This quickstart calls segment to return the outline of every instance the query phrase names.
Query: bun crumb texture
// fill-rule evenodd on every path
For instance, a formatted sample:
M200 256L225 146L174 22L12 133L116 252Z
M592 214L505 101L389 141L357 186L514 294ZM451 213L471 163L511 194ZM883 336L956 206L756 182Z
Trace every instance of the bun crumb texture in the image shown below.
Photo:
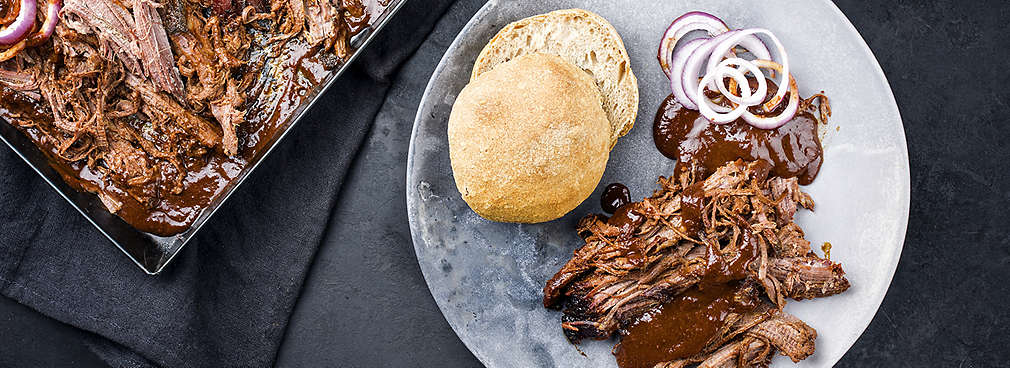
M463 89L455 101L448 123L449 153L455 181L464 201L479 215L489 220L503 222L535 223L553 220L571 211L592 194L603 175L611 146L612 130L599 88L591 75L559 56L540 53L532 53L518 56L481 74Z

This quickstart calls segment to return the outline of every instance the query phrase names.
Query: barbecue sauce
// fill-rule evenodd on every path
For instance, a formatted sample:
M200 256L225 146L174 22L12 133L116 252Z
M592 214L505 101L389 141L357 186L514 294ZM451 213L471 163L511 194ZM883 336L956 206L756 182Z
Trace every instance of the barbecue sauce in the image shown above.
M77 190L109 195L122 204L115 214L137 230L159 236L171 236L188 230L198 217L239 178L247 166L265 151L275 140L278 134L289 126L303 104L315 95L324 80L339 64L316 52L302 40L295 38L285 43L273 66L278 72L264 76L280 83L267 81L259 93L250 93L251 104L244 123L237 127L240 142L238 155L229 156L215 148L204 154L185 158L186 174L181 194L171 194L167 188L158 188L161 192L156 204L142 203L128 194L129 188L94 171L82 161L67 162L57 156L58 149L37 129L30 125L29 121L53 121L48 107L0 85L0 115L11 121L22 121L26 124L14 124L28 136L49 158L50 164L63 178L66 183ZM347 11L362 14L357 18L346 20L351 37L371 25L389 4L389 0L364 0L360 6L348 7Z
M613 215L606 221L610 225L619 228L620 232L616 240L618 247L623 251L623 255L628 259L630 263L636 266L642 265L647 260L645 248L645 245L641 239L635 236L635 231L644 221L644 217L640 214L634 211L639 207L633 203L620 206Z
M694 236L702 230L702 223L701 214L704 207L704 192L702 186L702 181L686 187L681 194L681 220L686 232L690 236Z
M760 302L755 295L745 299L740 296L747 278L749 265L760 257L759 240L744 219L737 218L740 235L736 244L723 244L710 240L705 241L706 251L706 270L697 285L644 315L622 330L623 337L615 352L619 366L623 368L640 367L651 367L658 363L686 358L700 353L726 322L726 317L732 313L745 313L755 308ZM682 199L681 215L686 226L701 238L705 238L700 228L702 208L706 205L701 185L697 183L685 189Z
M724 326L729 315L735 313L745 313L751 311L761 302L755 294L753 288L748 288L742 281L728 284L716 284L701 288L693 288L679 295L673 300L647 313L625 328L621 342L614 348L618 364L621 368L650 368L659 363L690 357L702 351Z
M781 127L770 130L755 128L741 119L723 125L715 124L696 111L685 108L671 95L664 100L655 117L653 131L655 145L664 156L678 160L674 170L677 176L690 170L698 177L705 177L726 163L741 158L748 161L762 160L772 165L772 174L783 178L797 177L801 185L810 184L818 174L823 158L823 152L819 136L816 107L809 105L797 112L796 116Z
M603 211L609 214L613 214L621 207L626 204L631 202L630 191L626 186L620 183L613 183L606 186L603 193L601 196L601 207Z
M392 0L353 0L344 2L345 10L345 18L352 34L356 34L371 26L385 10L390 4Z

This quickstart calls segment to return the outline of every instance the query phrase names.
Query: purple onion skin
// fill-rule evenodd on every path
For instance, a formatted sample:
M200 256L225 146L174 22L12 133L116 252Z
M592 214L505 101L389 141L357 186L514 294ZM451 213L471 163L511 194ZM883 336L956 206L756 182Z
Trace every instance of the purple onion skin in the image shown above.
M727 25L719 18L709 13L698 11L693 11L684 14L674 20L666 30L661 40L657 57L664 72L669 78L673 78L671 56L675 45L679 39L689 32L695 30L704 30L713 36L729 30ZM682 32L683 28L692 25L698 25L687 32Z
M19 13L14 22L2 30L0 30L0 45L10 46L24 40L26 34L31 30L35 23L37 7L36 0L21 0L20 9Z
M675 76L670 78L672 93L679 102L686 107L690 108L686 102L690 103L690 98L683 85L683 79L682 74L685 69L687 60L690 56L702 43L707 42L708 39L695 39L683 45L674 53L672 61L671 70ZM679 73L681 75L675 75Z
M682 77L682 87L686 93L688 101L682 101L682 105L690 109L697 110L699 101L695 101L691 98L692 82L695 86L698 82L698 76L702 69L702 65L707 62L710 55L716 45L727 38L733 35L737 31L730 31L721 34L707 41L696 49L687 60Z

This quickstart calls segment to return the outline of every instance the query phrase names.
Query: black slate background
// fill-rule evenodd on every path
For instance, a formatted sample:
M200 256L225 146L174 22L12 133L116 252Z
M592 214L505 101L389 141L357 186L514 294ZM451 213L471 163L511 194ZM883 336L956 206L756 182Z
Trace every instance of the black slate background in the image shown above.
M841 0L836 2L872 48L889 79L904 120L911 164L912 204L904 251L890 290L871 325L837 366L844 367L1010 367L1010 287L1007 282L1010 266L1010 114L1007 107L1010 81L1010 26L1010 1L923 1ZM324 244L319 250L279 354L278 367L350 366L469 367L481 365L451 331L428 292L415 259L407 225L404 194L405 158L413 116L428 77L457 32L481 4L481 0L459 0L410 62L402 69L343 187ZM0 367L100 367L103 363L83 345L82 333L4 298L0 298Z

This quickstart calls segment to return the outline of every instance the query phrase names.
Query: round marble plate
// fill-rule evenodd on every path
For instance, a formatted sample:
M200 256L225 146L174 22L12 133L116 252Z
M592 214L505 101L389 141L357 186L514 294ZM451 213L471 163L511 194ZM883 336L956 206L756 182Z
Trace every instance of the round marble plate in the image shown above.
M825 162L816 183L804 188L817 201L816 211L798 213L798 221L814 244L833 242L832 259L842 263L853 286L844 294L824 299L789 303L786 309L818 330L816 353L798 366L831 366L847 351L872 319L888 287L900 255L909 209L909 170L906 145L899 113L886 79L868 47L842 13L829 1L790 0L774 1L718 1L564 0L560 1L490 1L470 21L449 48L429 82L418 111L408 156L407 201L413 242L420 265L433 296L450 325L472 352L485 364L492 367L616 367L611 351L614 341L585 341L581 346L585 357L563 338L559 312L541 307L542 286L582 243L573 229L578 218L599 211L598 197L606 183L624 182L637 200L652 193L657 176L671 174L674 162L660 155L652 143L651 124L657 108L670 89L654 55L660 36L672 19L690 10L704 10L722 17L732 28L763 27L772 30L785 44L803 96L825 90L835 111L825 138ZM534 14L575 7L593 10L612 22L623 38L639 81L641 96L637 124L613 149L606 173L594 195L567 216L545 224L525 225L488 222L474 214L462 200L454 184L448 153L446 124L455 97L468 81L472 64L487 41L505 24ZM774 366L793 366L787 359L777 357Z

